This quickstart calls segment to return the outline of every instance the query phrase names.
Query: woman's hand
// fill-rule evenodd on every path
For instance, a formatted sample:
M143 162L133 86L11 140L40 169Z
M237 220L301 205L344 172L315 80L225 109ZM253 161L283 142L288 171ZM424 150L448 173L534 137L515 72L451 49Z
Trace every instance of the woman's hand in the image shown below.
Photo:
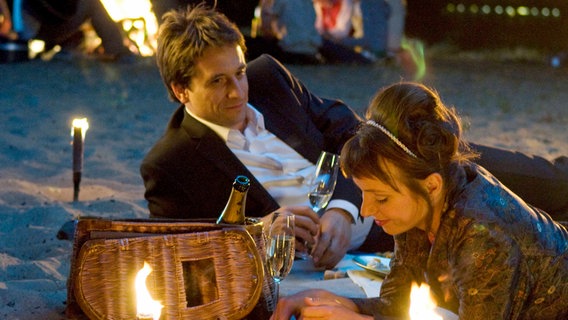
M358 309L350 300L348 301L344 298L339 299L337 298L332 300L325 298L305 298L306 305L302 310L300 320L307 320L323 319L330 320L342 320L346 319L353 320L373 319L373 317L359 314L356 310Z
M347 319L351 320L360 319L370 319L357 314L358 310L357 306L349 299L336 295L328 291L319 289L313 289L300 292L290 296L280 298L275 311L270 319L273 320L289 320L292 315L299 319ZM333 318L328 318L322 315L327 315Z

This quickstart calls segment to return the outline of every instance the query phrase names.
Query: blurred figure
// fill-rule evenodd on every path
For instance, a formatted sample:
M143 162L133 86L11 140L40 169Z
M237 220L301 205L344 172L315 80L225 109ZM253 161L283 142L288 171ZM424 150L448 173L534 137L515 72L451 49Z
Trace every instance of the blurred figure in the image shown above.
M70 46L74 49L78 45L71 40L81 32L80 28L83 23L90 20L91 24L101 41L102 49L98 56L101 60L109 61L132 62L136 55L131 52L125 44L125 38L118 24L112 20L105 8L99 0L69 0L53 2L49 2L42 0L23 0L22 12L24 23L24 29L18 34L21 39L37 39L45 41L45 50L43 58L50 59L49 54L58 52L51 50L58 46Z
M164 13L165 13L171 9L177 9L191 5L193 6L203 2L210 7L214 7L219 12L224 14L234 23L240 28L249 27L254 15L254 11L260 0L237 0L239 1L231 0L151 0L154 13L160 22Z
M387 56L394 55L402 50L403 39L404 37L406 13L406 0L383 0L389 6L389 13L387 21L387 33L386 42ZM361 5L363 12L369 12L368 5L375 0L362 0Z
M321 35L316 28L316 13L312 0L260 0L261 12L261 38L275 41L278 48L265 53L273 54L280 60L287 63L309 64L332 63L351 63L368 64L373 62L351 48Z
M424 75L425 69L423 48L420 42L407 40L404 36L406 9L406 0L314 0L314 6L316 13L316 28L323 37L351 48L361 53L372 60L384 59L388 62L393 61L403 69L406 74L416 80Z
M316 28L323 37L342 44L360 51L366 51L376 57L381 57L385 56L386 46L387 21L389 14L389 8L384 0L314 0L314 6L316 13Z
M414 80L419 80L424 76L425 72L424 49L423 44L419 41L408 39L404 36L406 16L406 0L383 0L389 5L389 15L387 21L386 54L387 59L395 60L393 61L402 68L406 74L413 76ZM377 0L361 0L362 12L369 12L368 4ZM364 29L369 23L364 24Z
M316 28L321 35L327 38L333 39L336 41L343 41L353 36L354 26L352 20L355 15L354 10L356 11L353 0L313 0L317 18L316 21Z
M0 38L11 39L15 39L17 36L12 28L12 17L10 8L6 0L0 0Z
M281 53L274 55L284 63L313 64L317 64L325 62L319 51L322 44L322 38L313 26L316 18L311 0L260 0L261 16L260 36L269 41L273 39Z

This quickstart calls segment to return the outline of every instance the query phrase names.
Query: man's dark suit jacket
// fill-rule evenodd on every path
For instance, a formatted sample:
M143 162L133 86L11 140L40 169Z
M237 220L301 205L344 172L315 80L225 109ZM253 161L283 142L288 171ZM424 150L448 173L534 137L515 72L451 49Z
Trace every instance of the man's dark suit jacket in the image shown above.
M280 207L276 202L231 151L217 134L188 114L181 105L174 113L163 136L148 153L141 165L141 173L146 189L145 193L151 216L170 218L217 218L227 202L233 181L237 175L247 175L251 180L251 186L248 192L246 203L246 215L253 217L264 216ZM247 75L249 83L249 103L264 115L266 128L314 164L322 150L338 153L343 144L354 132L361 121L354 111L340 101L323 99L314 95L280 63L268 55L264 55L247 64ZM359 207L361 203L361 194L352 182L340 177L332 199L344 199Z

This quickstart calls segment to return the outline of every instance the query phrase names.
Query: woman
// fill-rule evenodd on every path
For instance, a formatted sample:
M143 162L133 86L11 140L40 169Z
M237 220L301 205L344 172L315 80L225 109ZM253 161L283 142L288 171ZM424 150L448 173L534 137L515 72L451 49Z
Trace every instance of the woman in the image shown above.
M407 317L411 284L427 282L439 306L458 314L460 319L568 319L568 231L546 213L527 204L505 187L482 167L469 161L475 157L461 137L461 126L454 110L446 107L435 92L422 85L413 83L399 83L383 89L373 100L367 112L367 121L342 149L342 169L345 175L352 178L363 193L362 216L373 218L385 231L395 236L395 254L391 264L391 271L382 284L380 297L369 299L347 299L322 290L311 290L280 299L273 319L289 319L291 314L302 315L301 319L380 319L386 317Z

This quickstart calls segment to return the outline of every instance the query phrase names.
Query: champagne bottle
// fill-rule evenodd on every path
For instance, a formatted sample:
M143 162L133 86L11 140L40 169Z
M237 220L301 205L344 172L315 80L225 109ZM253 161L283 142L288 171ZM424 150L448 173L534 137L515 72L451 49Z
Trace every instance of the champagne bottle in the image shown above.
M250 186L250 181L248 177L242 175L238 175L233 183L232 190L230 196L224 209L218 219L216 224L232 224L245 225L245 205L247 193Z

